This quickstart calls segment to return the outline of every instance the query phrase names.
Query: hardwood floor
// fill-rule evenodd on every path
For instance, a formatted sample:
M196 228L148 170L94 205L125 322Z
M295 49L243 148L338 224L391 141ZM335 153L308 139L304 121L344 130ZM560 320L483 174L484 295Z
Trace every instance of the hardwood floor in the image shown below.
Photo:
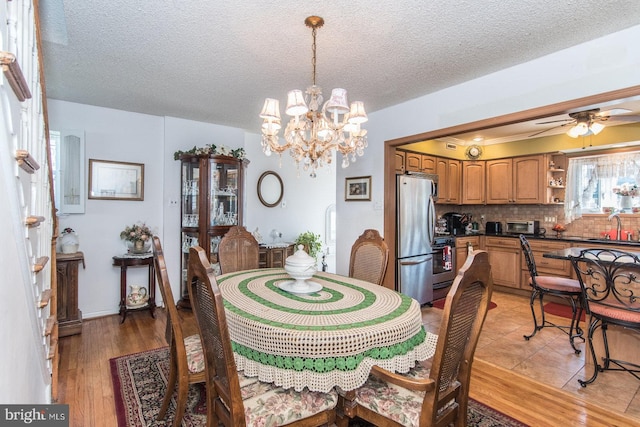
M577 394L566 388L575 381L574 364L570 363L564 369L571 379L559 387L546 384L517 371L530 372L521 368L533 355L530 351L526 357L520 356L513 367L505 363L506 357L501 358L489 352L492 348L504 355L510 352L503 349L500 339L513 335L513 348L519 348L523 341L521 332L526 316L518 314L524 305L525 314L529 304L525 298L495 292L493 299L499 307L490 311L474 362L470 396L531 426L638 426L640 418L633 410L634 404L639 399L635 390L624 411L611 411L604 408L605 395L610 394L615 398L619 391L598 388L600 380L586 388L587 393ZM164 309L156 309L156 320L146 312L130 313L122 325L117 315L83 321L83 334L60 338L59 403L70 404L70 427L101 426L117 426L112 383L110 375L109 359L119 356L165 346L164 332L166 319ZM546 329L524 344L539 350L542 344L556 346L564 351L565 341ZM425 324L430 331L438 328L440 310L425 307L423 311ZM615 381L624 383L626 388L639 387L640 383L627 373L613 373ZM511 334L504 331L510 328L504 325L510 325L516 332ZM557 368L556 358L551 366ZM182 315L189 316L188 312L181 311ZM603 381L601 385L605 388L608 383Z

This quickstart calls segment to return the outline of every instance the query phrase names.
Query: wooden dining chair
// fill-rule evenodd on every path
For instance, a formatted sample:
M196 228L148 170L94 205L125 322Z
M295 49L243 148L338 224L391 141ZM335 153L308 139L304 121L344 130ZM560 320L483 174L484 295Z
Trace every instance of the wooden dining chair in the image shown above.
M578 338L582 339L583 332L579 325L584 309L584 305L581 288L578 280L564 277L552 276L543 276L538 274L537 268L534 256L529 243L524 235L520 235L521 248L525 258L529 272L529 284L532 288L532 292L530 298L530 308L532 313L534 324L534 328L532 333L523 337L528 341L540 330L546 327L551 327L556 328L569 335L570 344L577 355L582 351L576 347L574 340ZM570 325L561 325L551 322L546 319L544 308L544 297L547 295L560 298L568 302L572 310L572 316ZM535 306L536 299L539 303L539 309L541 313L541 318L539 323L536 313Z
M366 229L353 244L351 251L349 269L349 276L358 279L381 285L387 268L389 252L388 246L384 241L377 230L371 229Z
M218 254L221 272L226 273L237 271L259 268L259 244L252 234L246 230L244 226L232 226L220 241L218 248Z
M585 380L578 380L583 387L595 381L599 373L607 370L616 371L625 371L640 379L640 365L614 358L615 354L611 355L607 331L609 327L614 325L629 331L640 332L640 259L635 255L622 251L611 249L584 249L578 255L570 257L573 266L584 294L586 303L586 311L590 318L587 339L593 364L593 373L591 377ZM599 328L601 332L604 355L599 363L593 341L594 335Z
M284 389L273 384L259 381L255 378L249 378L237 371L230 339L222 297L205 252L200 246L190 248L188 279L190 300L200 331L205 359L207 407L207 426L212 427L221 424L228 427L249 426L280 426L309 427L327 425L335 421L335 408L338 398L337 394L333 389L330 393L313 392L305 388L299 392L292 389Z
M157 418L158 422L165 419L167 411L177 385L176 409L173 423L174 427L182 426L182 420L186 407L189 385L192 384L205 382L204 357L200 337L197 331L197 324L190 325L184 322L179 315L172 292L169 280L162 247L159 238L154 235L153 240L154 263L159 286L167 313L167 320L165 336L169 347L170 356L169 365L169 377L162 405Z
M406 374L394 373L374 365L369 377L363 386L355 390L341 394L338 410L338 427L347 427L349 418L359 417L379 427L404 426L447 426L452 424L459 427L466 427L470 375L475 350L491 299L493 284L487 251L476 250L469 257L458 273L446 298L435 354L429 368L420 363Z

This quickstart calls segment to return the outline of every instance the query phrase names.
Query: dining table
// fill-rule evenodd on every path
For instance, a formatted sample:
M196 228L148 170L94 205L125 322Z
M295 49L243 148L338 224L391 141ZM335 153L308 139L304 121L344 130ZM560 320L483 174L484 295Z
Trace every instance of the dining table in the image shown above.
M317 272L308 280L322 286L319 290L309 293L293 293L280 288L292 279L283 268L264 268L222 274L216 278L224 301L225 314L237 369L247 376L299 391L306 387L313 391L327 392L336 386L347 392L359 388L366 380L373 365L395 372L406 373L419 361L427 360L434 355L438 336L425 330L419 303L410 297L376 284L327 272Z

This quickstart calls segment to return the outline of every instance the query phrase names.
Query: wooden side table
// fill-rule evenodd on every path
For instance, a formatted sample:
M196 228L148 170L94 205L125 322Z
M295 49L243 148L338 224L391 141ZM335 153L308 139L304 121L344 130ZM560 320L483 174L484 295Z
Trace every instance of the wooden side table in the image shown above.
M78 276L79 266L80 262L85 269L84 257L82 252L70 253L72 254L60 253L56 253L57 294L57 304L58 336L61 337L79 334L82 332L82 314L78 307Z
M293 255L295 246L293 243L285 247L270 247L267 245L260 245L259 252L259 268L284 268L286 257Z
M149 310L152 317L155 318L154 314L155 306L155 272L153 255L151 253L142 255L126 254L119 256L113 256L113 266L119 266L121 270L120 281L120 298L119 313L122 317L121 324L125 321L128 312L133 311ZM127 277L127 268L144 266L148 266L148 292L149 298L147 304L139 307L128 307L126 303Z

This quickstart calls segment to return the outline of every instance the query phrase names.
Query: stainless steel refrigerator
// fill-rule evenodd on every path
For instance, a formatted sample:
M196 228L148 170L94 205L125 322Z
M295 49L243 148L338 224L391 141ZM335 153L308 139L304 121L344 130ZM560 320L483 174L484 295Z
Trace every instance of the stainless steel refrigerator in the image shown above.
M453 280L455 276L455 263L454 238L436 238L435 233L436 216L434 203L437 199L438 176L429 174L404 174L397 176L397 208L396 285L398 291L417 300L421 305L433 301L433 285Z

